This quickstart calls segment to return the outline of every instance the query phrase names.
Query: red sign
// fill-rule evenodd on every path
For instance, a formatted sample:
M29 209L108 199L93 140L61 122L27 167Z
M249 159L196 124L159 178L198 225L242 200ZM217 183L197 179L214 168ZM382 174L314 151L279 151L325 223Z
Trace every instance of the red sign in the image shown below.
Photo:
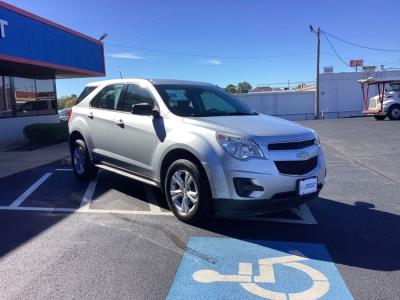
M356 67L363 66L363 60L350 60L350 67Z

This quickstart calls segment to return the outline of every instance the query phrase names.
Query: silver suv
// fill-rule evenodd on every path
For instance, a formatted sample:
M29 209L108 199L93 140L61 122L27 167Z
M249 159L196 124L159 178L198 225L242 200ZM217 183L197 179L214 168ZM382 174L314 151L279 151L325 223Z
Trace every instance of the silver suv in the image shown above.
M69 123L72 164L76 176L83 180L92 180L99 168L114 172L160 188L165 194L169 207L178 219L187 222L195 222L212 213L228 215L250 215L285 209L298 206L306 201L316 198L325 181L326 169L323 152L318 137L314 131L292 122L254 112L244 104L217 86L205 83L171 80L122 79L98 82L87 85L78 104L73 108Z

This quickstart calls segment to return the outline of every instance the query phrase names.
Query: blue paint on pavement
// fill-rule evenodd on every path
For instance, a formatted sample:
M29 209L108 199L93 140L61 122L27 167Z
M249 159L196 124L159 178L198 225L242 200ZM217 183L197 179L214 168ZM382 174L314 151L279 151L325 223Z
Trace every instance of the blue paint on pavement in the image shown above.
M307 291L311 292L306 298L311 299L320 293L319 299L353 299L334 263L332 261L324 245L320 244L268 241L247 241L229 238L192 237L188 244L187 250L184 255L167 298L171 300L180 299L262 299L257 291L253 293L246 290L241 284L243 282L242 278L246 278L262 291L272 292L276 296L283 296L279 299L290 299L292 294L298 294ZM286 259L290 256L299 258L294 264L274 263L272 269L274 280L267 282L255 282L255 276L260 275L259 259L277 259L281 261ZM213 282L203 282L210 281L212 276L203 276L208 274L231 275L239 276L239 263L247 263L247 270L244 276L239 279L232 277L215 277ZM216 271L211 274L209 270Z

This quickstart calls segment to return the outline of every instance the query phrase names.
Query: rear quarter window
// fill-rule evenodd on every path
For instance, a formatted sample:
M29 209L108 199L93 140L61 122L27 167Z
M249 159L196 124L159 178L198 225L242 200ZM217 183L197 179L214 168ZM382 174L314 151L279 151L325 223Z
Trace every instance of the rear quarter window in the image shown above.
M81 93L78 98L76 104L80 103L81 101L93 91L97 88L95 87L85 87L85 88Z

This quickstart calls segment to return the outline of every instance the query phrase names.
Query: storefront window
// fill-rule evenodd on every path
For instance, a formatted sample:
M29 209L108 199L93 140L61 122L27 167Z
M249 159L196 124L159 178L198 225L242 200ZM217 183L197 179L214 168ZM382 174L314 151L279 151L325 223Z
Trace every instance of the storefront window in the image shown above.
M8 77L4 77L0 76L0 118L5 117L12 117L13 115L13 111L11 94L10 83L10 78Z
M20 116L33 116L42 115L57 114L57 100L56 96L55 83L53 79L45 80L33 79L14 77L0 76L0 118Z
M14 77L14 89L16 104L16 108L17 116L28 116L37 115L37 105L35 81L32 79Z
M53 80L36 80L37 102L37 106L38 114L40 115L53 114L57 113L57 102L55 89Z

